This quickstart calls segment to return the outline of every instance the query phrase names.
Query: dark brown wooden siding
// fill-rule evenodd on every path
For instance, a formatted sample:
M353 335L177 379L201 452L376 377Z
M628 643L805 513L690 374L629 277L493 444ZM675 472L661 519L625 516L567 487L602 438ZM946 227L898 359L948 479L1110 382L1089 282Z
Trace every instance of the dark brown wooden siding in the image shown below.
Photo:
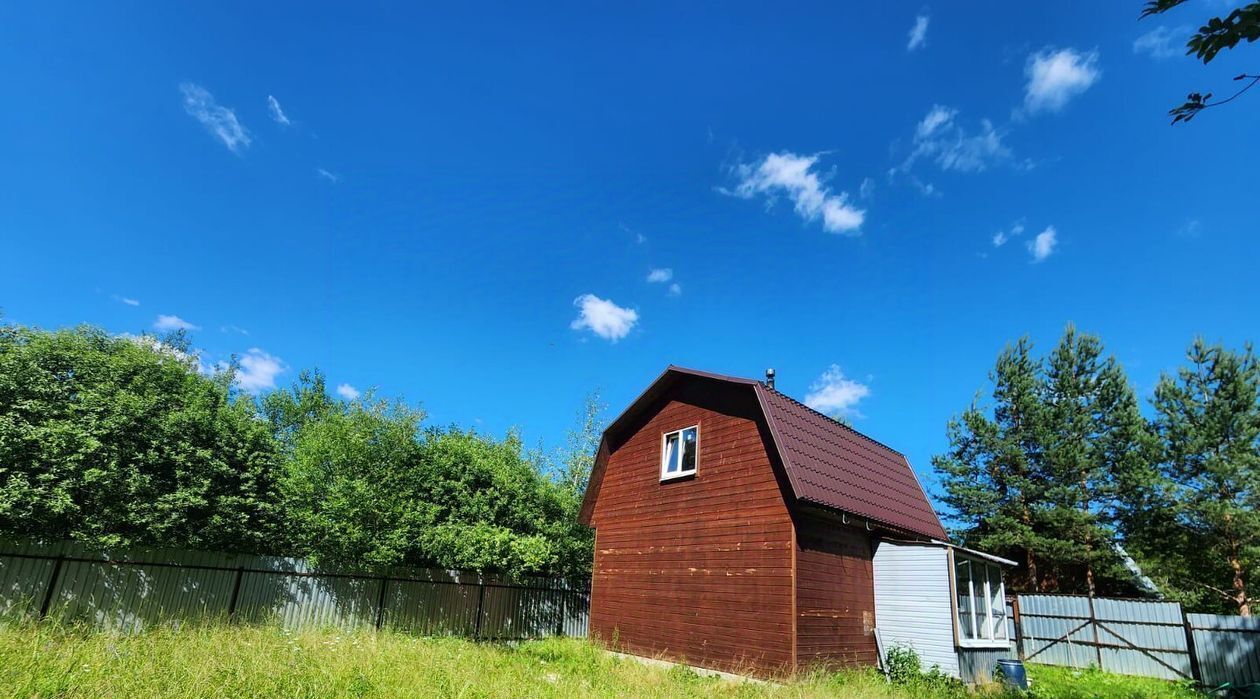
M807 515L799 515L796 546L797 663L800 670L821 666L875 665L877 661L877 651L872 629L875 625L871 534L862 529Z
M793 658L793 526L764 443L764 424L758 422L755 400L747 388L692 382L663 397L630 431L622 443L612 444L602 484L591 518L596 534L590 626L592 634L618 649L638 655L666 658L706 667L752 671L764 675L791 671ZM660 482L661 434L699 424L697 475L693 479Z

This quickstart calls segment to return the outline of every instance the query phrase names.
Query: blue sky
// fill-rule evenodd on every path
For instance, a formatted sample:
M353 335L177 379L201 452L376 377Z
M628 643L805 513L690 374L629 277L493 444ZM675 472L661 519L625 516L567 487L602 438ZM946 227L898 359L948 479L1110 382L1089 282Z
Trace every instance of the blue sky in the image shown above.
M8 3L0 11L0 67L8 100L0 115L0 305L9 321L52 327L88 322L131 334L185 324L207 363L241 355L250 391L286 384L303 367L320 367L332 383L421 402L435 424L459 423L497 434L518 425L528 442L559 446L587 391L600 388L614 415L669 363L752 377L775 366L782 391L847 414L858 428L906 452L932 488L929 458L946 447L945 422L970 403L1003 345L1026 333L1046 349L1069 321L1104 338L1144 397L1196 334L1238 346L1258 328L1254 153L1260 145L1258 94L1172 129L1164 113L1191 89L1227 92L1260 55L1245 46L1205 67L1176 50L1191 26L1227 7L1215 0L1195 1L1165 17L1138 21L1134 2L800 4L790 11L752 3L455 4L417 8L363 2L352 8L303 4Z

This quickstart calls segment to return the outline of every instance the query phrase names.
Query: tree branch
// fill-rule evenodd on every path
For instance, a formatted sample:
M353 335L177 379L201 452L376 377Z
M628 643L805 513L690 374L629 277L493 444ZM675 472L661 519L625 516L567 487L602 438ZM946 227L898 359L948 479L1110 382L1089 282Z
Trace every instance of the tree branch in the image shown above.
M1260 82L1260 74L1255 75L1249 74L1242 74L1234 78L1235 81L1250 79L1249 83L1228 98L1214 102L1209 102L1213 93L1190 93L1187 97L1187 101L1182 105L1171 110L1167 113L1173 117L1172 124L1184 121L1188 122L1204 109L1221 106L1234 100Z
M1238 603L1239 600L1236 594L1232 594L1223 590L1199 581L1193 581L1197 584L1216 592L1224 597L1224 599L1231 602ZM1256 601L1260 598L1247 598L1241 603L1245 604Z

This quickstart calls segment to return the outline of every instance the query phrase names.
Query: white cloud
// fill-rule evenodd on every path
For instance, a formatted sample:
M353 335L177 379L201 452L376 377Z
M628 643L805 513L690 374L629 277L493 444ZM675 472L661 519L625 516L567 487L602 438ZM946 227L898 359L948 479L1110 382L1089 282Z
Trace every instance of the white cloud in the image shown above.
M809 223L821 219L824 230L833 233L858 234L865 217L865 211L852 205L846 192L833 194L818 173L812 170L820 156L802 156L786 152L768 154L759 164L740 164L733 169L740 182L734 190L718 190L747 200L764 194L772 204L777 194L785 194L792 199L796 213Z
M916 176L911 176L910 182L925 196L930 197L940 198L942 194L933 183L924 181Z
M916 17L915 22L908 35L907 51L913 51L921 47L925 44L927 31L930 17L926 14L921 14Z
M335 174L323 168L317 168L316 171L319 176L332 183L337 183L340 178Z
M165 315L159 314L156 319L153 326L156 330L165 331L186 330L191 331L200 330L200 327L181 318L175 315Z
M1165 26L1159 26L1138 37L1133 43L1133 53L1145 53L1156 59L1165 59L1183 55L1187 52L1185 45L1192 30L1190 26L1181 26L1171 29Z
M838 365L832 364L820 377L811 384L809 392L805 396L805 404L814 409L830 415L858 415L856 405L871 393L868 386L846 377Z
M1057 231L1053 226L1049 226L1036 236L1033 240L1028 242L1028 248L1032 256L1034 262L1042 262L1053 253L1057 245Z
M1200 220L1196 219L1188 219L1181 228L1178 229L1177 234L1186 237L1198 237L1202 232L1203 227Z
M239 388L249 393L258 393L265 390L274 389L276 385L275 380L277 376L287 370L287 365L280 359L258 348L250 348L244 355L239 358L239 368L236 373L235 380Z
M1001 247L1012 238L1020 236L1025 229L1022 222L1013 225L1009 230L999 231L992 236L992 243L994 247Z
M268 95L267 99L268 109L273 121L284 126L288 126L292 123L283 110L279 102L274 96Z
M662 283L670 281L673 277L673 270L670 268L655 268L650 270L649 274L647 276L646 281L650 283Z
M249 334L248 330L231 324L219 327L222 333L235 333L248 336Z
M574 305L579 308L579 315L571 322L570 327L575 330L587 329L602 338L615 342L625 337L639 320L639 314L635 310L618 306L613 301L601 299L593 294L585 294L575 299Z
M336 393L341 397L347 400L354 400L360 397L360 391L348 383L341 383L336 388Z
M641 245L647 241L647 237L640 232L635 231L625 224L623 223L619 223L620 229L627 233L630 233L634 235L636 243Z
M682 291L682 287L677 283L672 283L669 288L669 295L673 296L677 296L681 295Z
M916 130L915 140L923 140L933 136L952 125L959 110L938 105L934 105L927 115L918 123Z
M1011 151L1002 141L1002 136L988 119L981 120L979 131L975 133L968 132L957 120L958 110L935 104L916 126L911 153L899 168L894 168L890 174L909 170L918 159L930 160L943 170L966 172L981 172L1011 156ZM929 184L927 194L936 192Z
M874 193L875 183L873 179L869 177L865 177L862 182L859 188L859 197L863 199L869 199Z
M211 134L217 138L233 153L238 153L251 144L251 138L232 110L217 104L212 94L202 87L192 83L182 83L180 89L184 96L184 107L186 112L198 120Z
M163 356L172 358L200 373L208 375L212 373L210 368L203 363L200 349L187 352L165 343L150 335L135 335L128 333L123 333L120 337Z
M1047 111L1058 112L1074 97L1084 92L1102 77L1098 66L1099 58L1097 51L1082 53L1069 48L1054 50L1048 48L1029 56L1025 71L1028 81L1026 87L1024 107L1028 113Z
M128 297L119 296L114 294L113 299L126 305L136 307L140 305L140 302L136 299Z

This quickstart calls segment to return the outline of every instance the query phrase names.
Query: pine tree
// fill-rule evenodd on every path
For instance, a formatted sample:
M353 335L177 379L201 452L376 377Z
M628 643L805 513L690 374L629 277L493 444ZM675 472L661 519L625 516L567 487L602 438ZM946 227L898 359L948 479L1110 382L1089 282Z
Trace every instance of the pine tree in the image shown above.
M1020 560L1024 565L1015 575L1013 585L1030 589L1039 589L1038 552L1042 547L1035 526L1035 508L1042 495L1042 485L1036 475L1040 470L1042 409L1040 394L1042 381L1037 363L1031 356L1031 342L1023 338L1002 351L990 376L994 386L993 420L976 403L949 424L950 452L933 458L933 464L942 474L946 491L945 500L961 520L970 525L961 535L967 545Z
M1255 579L1260 565L1260 367L1250 345L1236 353L1219 345L1209 346L1199 338L1186 353L1190 366L1180 369L1176 377L1163 375L1155 393L1156 427L1165 447L1159 468L1164 479L1160 489L1168 498L1163 519L1171 525L1161 531L1134 532L1148 557L1156 562L1158 576L1181 588L1184 595L1193 599L1192 587L1208 592L1229 610L1248 617L1258 598Z
M1100 339L1069 327L1046 361L1043 434L1044 442L1043 473L1047 488L1040 513L1049 556L1057 562L1057 588L1082 591L1093 597L1104 584L1109 592L1129 590L1131 576L1125 572L1115 546L1118 538L1117 525L1122 509L1120 505L1121 485L1135 477L1150 452L1150 437L1133 392L1115 357L1104 357Z
M944 480L946 503L965 526L959 535L966 544L1020 561L1024 565L1012 575L1012 589L1092 593L1132 591L1131 575L1123 569L1116 548L1118 523L1126 512L1121 494L1124 484L1141 479L1153 443L1134 394L1117 361L1104 355L1100 340L1069 327L1053 352L1043 362L1033 357L1031 344L1025 337L1001 353L990 377L994 385L992 419L975 404L949 425L950 451L932 460Z

